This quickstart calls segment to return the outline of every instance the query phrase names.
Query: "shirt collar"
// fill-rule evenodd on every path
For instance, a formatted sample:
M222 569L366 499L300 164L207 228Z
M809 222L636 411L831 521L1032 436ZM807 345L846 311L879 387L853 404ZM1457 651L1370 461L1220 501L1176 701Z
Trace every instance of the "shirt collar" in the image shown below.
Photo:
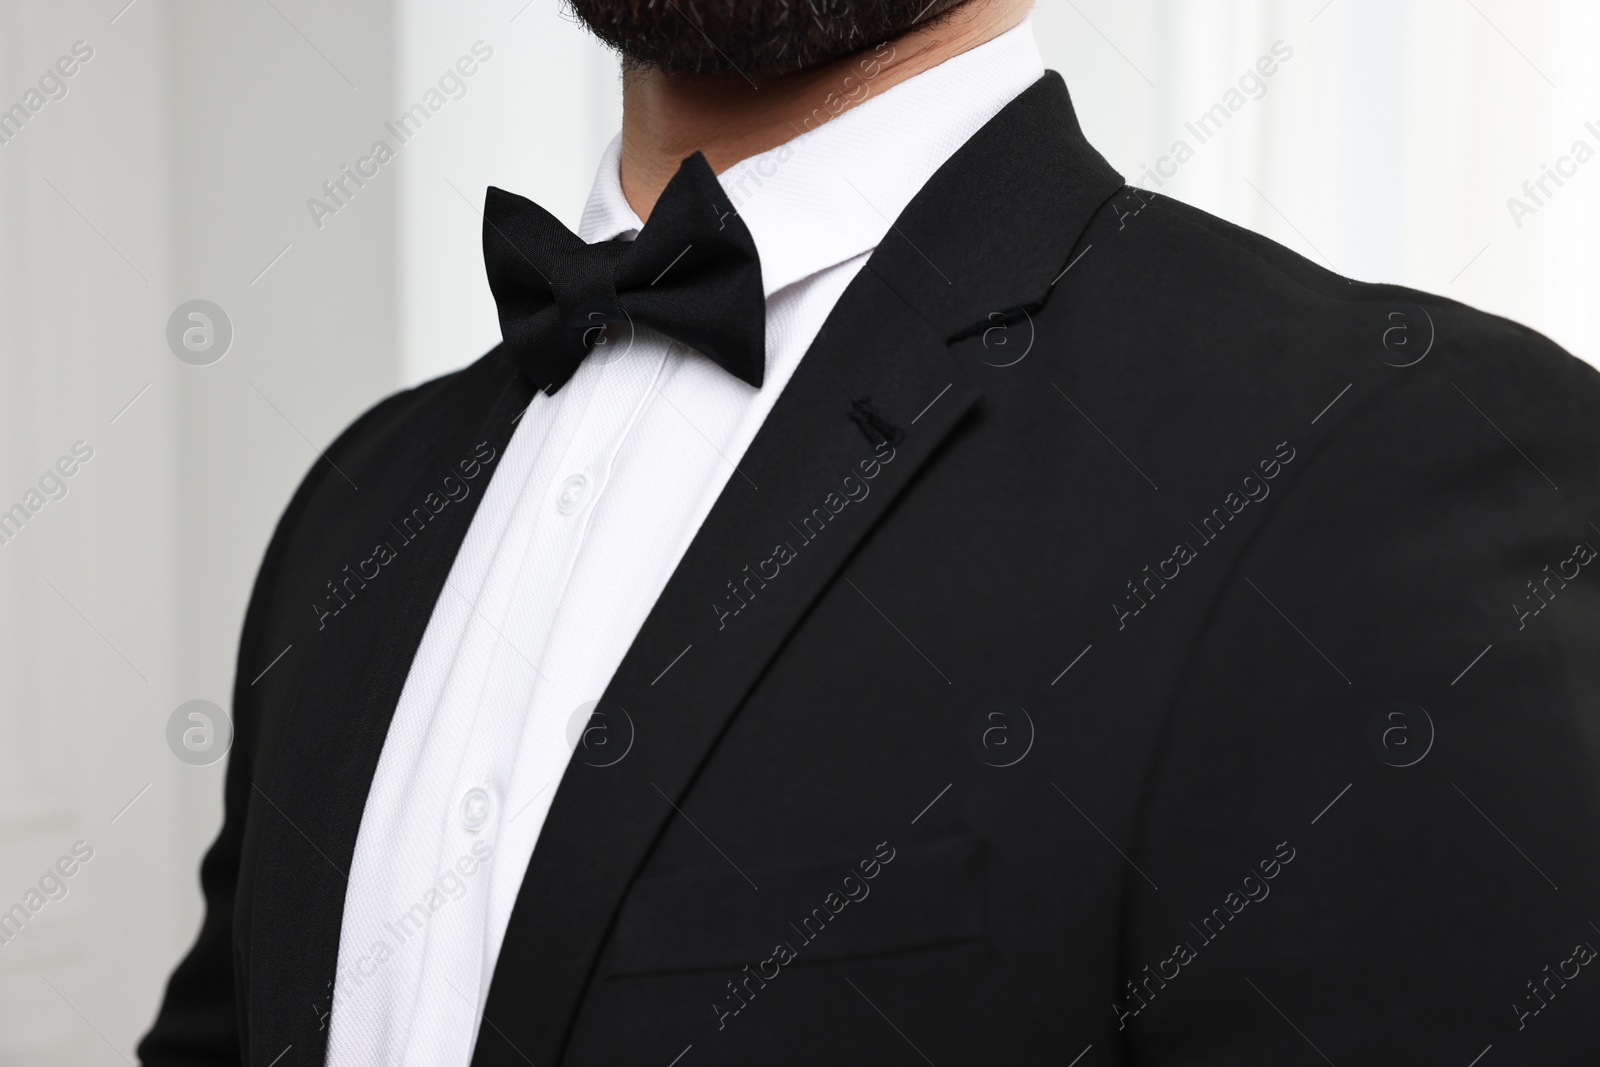
M819 114L867 94L869 99L775 148L739 162L718 177L752 235L760 255L765 295L875 249L890 227L931 176L982 126L1045 72L1029 17L1015 28L876 95L871 78L893 47L891 43L863 55L833 93L820 99ZM634 237L643 225L622 194L619 171L620 134L605 151L578 232L585 242Z

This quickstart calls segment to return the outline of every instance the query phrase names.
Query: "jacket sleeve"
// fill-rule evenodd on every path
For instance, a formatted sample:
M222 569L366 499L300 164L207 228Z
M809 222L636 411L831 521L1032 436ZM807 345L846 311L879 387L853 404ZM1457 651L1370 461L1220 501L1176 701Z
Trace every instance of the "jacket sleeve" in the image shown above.
M1449 308L1440 320L1441 352L1351 407L1232 568L1186 671L1151 776L1132 857L1161 888L1130 879L1119 986L1114 1004L1132 1063L1165 1065L1478 1063L1502 1063L1600 1063L1600 961L1600 850L1600 515L1595 492L1600 441L1600 377L1545 341L1505 321Z
M247 1021L239 983L243 957L236 942L236 902L246 853L253 781L267 769L258 766L263 721L293 693L293 664L287 662L259 685L251 683L289 640L300 613L284 607L279 586L285 558L293 554L305 515L330 479L340 479L330 463L345 460L352 448L414 392L397 393L372 408L346 429L309 470L279 521L260 567L245 618L237 661L232 713L234 734L225 781L223 827L202 862L200 877L205 909L197 941L172 974L154 1025L136 1049L144 1067L218 1067L242 1064Z

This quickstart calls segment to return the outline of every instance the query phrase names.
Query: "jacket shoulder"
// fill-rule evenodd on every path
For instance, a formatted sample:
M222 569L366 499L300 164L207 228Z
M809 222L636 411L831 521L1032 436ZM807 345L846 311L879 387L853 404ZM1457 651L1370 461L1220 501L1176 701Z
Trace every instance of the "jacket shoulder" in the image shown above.
M1450 298L1401 285L1352 279L1272 239L1170 197L1130 187L1106 205L1095 222L1102 231L1132 232L1137 225L1149 232L1146 242L1122 242L1124 253L1136 260L1156 250L1186 266L1196 299L1210 303L1225 301L1235 316L1273 322L1287 317L1300 324L1306 345L1313 345L1331 329L1337 336L1351 326L1361 331L1384 363L1397 369L1422 356L1416 345L1430 333L1448 340L1452 355L1488 366L1514 359L1519 374L1595 388L1600 382L1594 369L1533 328ZM1422 313L1418 323L1402 322L1408 311ZM1130 203L1139 215L1128 217Z

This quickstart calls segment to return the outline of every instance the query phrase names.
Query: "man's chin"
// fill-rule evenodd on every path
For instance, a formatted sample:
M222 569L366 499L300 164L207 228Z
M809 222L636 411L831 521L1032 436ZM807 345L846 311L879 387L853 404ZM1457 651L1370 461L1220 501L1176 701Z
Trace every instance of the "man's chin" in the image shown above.
M575 14L592 32L622 55L626 64L655 69L674 76L735 75L773 77L827 64L929 24L971 0L654 0L568 0Z

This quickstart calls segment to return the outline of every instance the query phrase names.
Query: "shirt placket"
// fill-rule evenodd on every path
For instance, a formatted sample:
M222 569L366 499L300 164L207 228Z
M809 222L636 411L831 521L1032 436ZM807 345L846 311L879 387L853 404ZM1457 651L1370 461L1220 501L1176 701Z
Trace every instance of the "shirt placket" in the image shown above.
M446 866L489 849L494 856L527 857L544 812L533 807L548 804L571 751L551 709L561 704L566 687L560 666L545 661L550 634L561 624L560 611L598 506L610 481L616 456L652 398L668 353L664 340L640 338L626 356L579 369L589 380L568 382L568 400L583 403L583 413L562 444L558 461L541 468L543 487L526 560L516 576L511 610L533 598L550 598L550 615L534 639L514 648L502 635L483 688L444 820L439 860ZM489 946L489 876L484 874L459 901L451 903L431 924L416 1009L413 1033L474 1035L498 946ZM408 1042L407 1063L453 1062L452 1050L429 1048L426 1040ZM521 699L506 678L532 670L530 695ZM516 753L530 749L537 754L533 767L520 765ZM539 731L529 747L522 735L528 730ZM423 1017L437 1016L430 1026Z

